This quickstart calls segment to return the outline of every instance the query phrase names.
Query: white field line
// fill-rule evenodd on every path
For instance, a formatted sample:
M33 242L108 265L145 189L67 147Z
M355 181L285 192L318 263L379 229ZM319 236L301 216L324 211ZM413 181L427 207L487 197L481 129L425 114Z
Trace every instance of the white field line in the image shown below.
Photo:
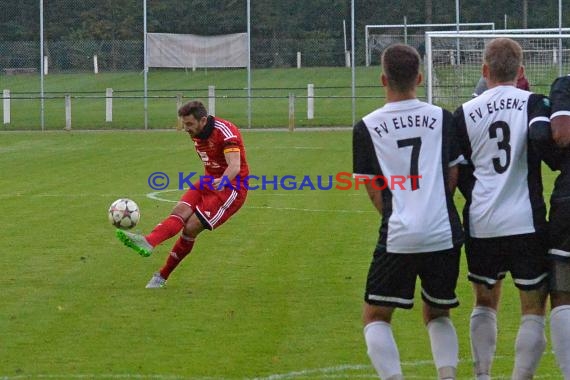
M335 209L313 209L305 208L283 207L261 206L251 206L245 205L243 209L265 209L269 210L290 211L313 212L319 212L342 213L378 213L373 210L357 210ZM177 191L179 190L163 190L149 193L145 195L151 199L164 202L175 203L179 200L173 200L162 198L161 194L166 192ZM279 194L282 195L287 195L285 194Z
M320 368L299 370L286 373L267 375L269 376L250 378L241 378L241 380L277 380L300 379L345 379L349 378L353 379L377 379L371 364L346 364L342 365ZM149 380L221 380L240 379L238 378L200 377L190 377L174 375L160 374L140 375L142 374L58 374L54 375L46 374L41 374L37 375L24 375L6 376L0 375L0 380L52 379L68 379L73 380L92 379L97 380L114 379L119 380L126 379ZM410 371L405 368L428 366L433 366L433 360L418 360L400 363L404 369L404 373ZM432 376L427 376L410 375L406 374L406 379L432 379ZM551 379L553 375L536 375L534 379ZM494 378L498 380L508 380L511 376L499 376ZM494 360L509 359L513 359L506 356L497 356ZM470 362L470 359L460 359L460 362Z

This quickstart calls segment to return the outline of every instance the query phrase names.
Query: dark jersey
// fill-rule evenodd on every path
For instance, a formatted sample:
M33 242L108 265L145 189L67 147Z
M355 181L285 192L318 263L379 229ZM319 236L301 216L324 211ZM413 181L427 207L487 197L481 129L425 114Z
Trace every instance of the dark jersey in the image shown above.
M353 173L371 178L382 176L380 187L386 185L382 191L383 207L383 217L380 232L380 243L386 246L387 251L393 253L409 253L430 252L447 250L461 243L463 238L459 219L448 186L448 168L464 158L460 156L454 133L452 114L439 107L414 99L388 103L383 107L369 114L354 126L353 137Z
M546 227L546 207L543 199L540 166L540 159L533 149L528 148L529 132L535 125L548 123L549 109L544 101L544 97L510 86L496 86L458 108L455 113L460 141L464 155L473 166L475 182L469 190L468 227L471 237L486 238L533 233Z
M560 174L555 181L552 197L554 199L570 198L570 148L556 148L553 143L545 148L547 149L542 150L543 156L548 165L554 170L560 170ZM570 76L556 78L551 87L550 98L552 106L551 119L560 115L570 116Z

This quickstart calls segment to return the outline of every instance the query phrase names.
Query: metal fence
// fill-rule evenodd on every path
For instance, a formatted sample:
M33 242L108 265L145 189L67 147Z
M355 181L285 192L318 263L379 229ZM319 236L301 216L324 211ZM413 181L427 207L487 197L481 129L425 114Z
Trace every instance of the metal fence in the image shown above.
M366 25L411 24L493 23L498 28L551 28L570 26L570 16L561 11L564 5L562 0L522 1L523 6L512 7L512 1L494 0L486 8L482 0L456 1L432 0L415 2L370 0L365 2L342 0L304 2L300 0L251 2L248 18L247 0L221 0L214 2L203 0L135 0L111 1L89 0L18 1L0 0L3 10L0 20L0 89L9 91L9 103L5 91L0 113L10 108L9 122L0 125L0 129L58 129L70 125L74 128L172 128L176 126L175 109L182 100L196 97L216 101L216 113L250 127L288 126L292 120L297 126L350 125L354 120L383 102L377 88L379 51L374 51L373 67L366 68ZM236 85L235 70L149 70L146 93L143 78L145 20L147 32L198 34L207 35L250 31L250 71L238 70ZM311 77L311 68L323 68L326 78L318 77L315 84ZM309 99L320 106L313 118L308 117ZM300 70L286 75L299 78L292 82L283 73L300 66ZM66 96L74 111L71 116L65 111ZM108 121L108 104L111 103L112 121ZM314 95L309 95L308 84L314 84ZM112 89L112 102L107 89ZM146 4L146 20L142 12ZM104 13L96 13L103 6ZM234 79L227 79L231 71Z

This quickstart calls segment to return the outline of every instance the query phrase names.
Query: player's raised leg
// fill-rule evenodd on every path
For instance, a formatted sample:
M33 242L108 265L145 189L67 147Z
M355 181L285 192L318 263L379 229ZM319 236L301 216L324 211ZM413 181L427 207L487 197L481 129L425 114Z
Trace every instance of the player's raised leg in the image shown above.
M195 240L200 232L204 231L204 227L202 223L194 213L188 220L182 233L174 245L162 268L156 273L155 272L145 288L161 288L165 286L166 282L170 275L188 254L192 251Z
M117 238L126 246L134 250L140 255L144 257L147 257L151 255L154 247L150 245L143 235L135 233L133 233L118 229L116 233Z
M183 202L179 202L174 208L171 214L161 222L147 235L138 234L119 230L116 233L118 239L122 241L124 245L134 250L142 256L147 257L151 255L155 247L164 241L174 236L180 232L184 226L185 221L192 215L192 209L188 203Z

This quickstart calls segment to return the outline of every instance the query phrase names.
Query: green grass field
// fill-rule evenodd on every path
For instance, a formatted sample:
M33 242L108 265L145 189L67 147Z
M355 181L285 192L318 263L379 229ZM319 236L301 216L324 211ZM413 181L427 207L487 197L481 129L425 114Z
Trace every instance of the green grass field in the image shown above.
M150 69L148 76L147 128L152 129L175 129L177 124L176 112L178 95L184 101L197 98L208 104L208 86L216 86L216 114L224 116L244 128L264 128L287 127L289 123L289 94L295 94L294 111L295 127L348 126L353 125L352 108L351 69L343 67L306 67L308 68L262 69L252 69L251 120L248 120L247 70L241 69L180 70L166 69ZM145 125L144 96L144 77L141 72L103 72L98 74L88 73L51 73L45 77L44 126L46 130L61 130L66 126L65 95L71 94L71 128L77 130L143 129ZM9 89L11 93L11 123L0 125L0 130L41 130L40 79L39 75L0 75L0 89ZM452 111L471 96L473 89L479 78L479 68L469 66L463 71L442 66L436 73L439 82L447 84L434 90L434 103ZM384 91L379 85L380 68L376 66L356 68L355 75L356 96L356 117L370 112L384 103ZM556 71L548 66L528 69L533 91L547 94L551 82L557 77ZM313 84L315 89L314 118L309 120L307 113L307 84ZM105 93L106 88L113 88L113 120L106 123L105 112L106 102ZM422 84L418 89L418 96L425 100L425 89ZM4 104L0 101L0 114L4 113Z
M188 138L181 131L128 132L17 132L0 134L0 193L2 237L0 261L0 380L41 379L142 379L165 380L192 379L271 380L294 379L374 379L374 372L366 355L360 318L365 279L380 221L364 191L252 190L243 209L221 229L200 235L194 251L171 276L167 289L150 290L143 288L153 272L161 266L173 241L160 246L151 258L142 258L122 246L114 237L114 230L107 220L107 207L119 196L136 200L143 211L139 229L146 233L168 213L180 194L175 183L177 173L203 170ZM243 131L252 174L261 175L329 175L352 169L350 131L275 132ZM421 304L418 297L413 311L397 311L393 325L407 379L436 379L426 331L421 322ZM510 379L514 343L519 321L519 301L510 279L506 280L499 318L499 337L494 372L497 379ZM458 290L461 306L452 314L460 341L459 379L472 378L468 334L472 296L463 266ZM561 379L549 343L536 379ZM167 190L149 197L148 176L155 171L166 172L173 181ZM549 193L554 176L545 171L545 187Z

